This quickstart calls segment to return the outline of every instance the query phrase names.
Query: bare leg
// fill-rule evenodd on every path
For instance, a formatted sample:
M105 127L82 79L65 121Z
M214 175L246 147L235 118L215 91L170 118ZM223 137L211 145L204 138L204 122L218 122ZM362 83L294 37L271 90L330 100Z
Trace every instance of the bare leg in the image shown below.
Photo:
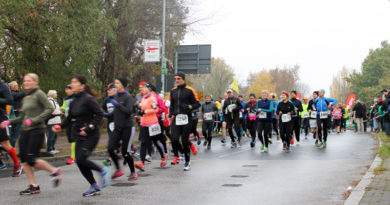
M34 173L34 168L30 166L26 163L24 162L23 164L23 168L26 175L27 176L30 183L31 184L37 184L36 179Z

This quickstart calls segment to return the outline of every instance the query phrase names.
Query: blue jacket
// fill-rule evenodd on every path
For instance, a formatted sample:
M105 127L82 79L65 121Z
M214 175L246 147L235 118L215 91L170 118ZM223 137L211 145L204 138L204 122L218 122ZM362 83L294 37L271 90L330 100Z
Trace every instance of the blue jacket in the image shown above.
M242 107L244 110L246 103L245 101L241 101ZM242 118L244 118L245 120L246 116L245 111L242 111L241 109L242 114Z
M267 100L263 101L265 100L260 100L256 103L258 103L258 109L259 107L262 111L267 113L267 118L263 119L258 118L260 122L261 121L271 122L272 120L272 113L274 112L274 108L273 103L272 101L267 99Z
M276 115L275 114L277 105L275 100L271 100L274 106L274 108L272 114L272 119L276 119Z
M326 97L320 98L320 97L316 99L315 99L312 106L314 107L312 108L316 108L317 114L318 115L320 115L320 112L328 111L328 104L331 103L333 105L337 104L338 101L336 99L328 98L324 98Z

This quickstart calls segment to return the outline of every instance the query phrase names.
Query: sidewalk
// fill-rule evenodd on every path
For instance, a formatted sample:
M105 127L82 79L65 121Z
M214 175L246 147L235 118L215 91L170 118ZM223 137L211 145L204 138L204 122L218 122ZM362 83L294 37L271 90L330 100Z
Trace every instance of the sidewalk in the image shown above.
M365 193L362 199L359 204L365 205L366 204L373 204L386 205L390 204L390 147L390 138L383 134L380 134L382 141L382 146L379 151L380 157L382 158L382 162L379 168L375 169L375 176L371 184L366 188Z

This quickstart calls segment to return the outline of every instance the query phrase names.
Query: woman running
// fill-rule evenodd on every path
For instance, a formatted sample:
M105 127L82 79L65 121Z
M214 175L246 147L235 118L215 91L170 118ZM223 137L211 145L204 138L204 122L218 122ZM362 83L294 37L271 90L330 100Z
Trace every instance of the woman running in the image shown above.
M276 113L278 114L279 121L280 127L280 133L283 143L283 150L285 150L290 153L290 149L291 131L292 127L291 114L294 110L294 106L288 99L289 94L285 91L282 91L281 96L281 100L282 100L278 105Z
M339 104L337 104L333 110L332 114L334 122L334 124L337 130L337 134L339 134L340 133L341 119L343 115L342 108L341 110L341 105Z
M167 159L166 158L166 154L164 151L164 147L163 143L159 139L161 132L161 128L159 124L157 116L158 110L157 100L155 96L152 92L152 85L148 83L145 83L142 89L143 97L140 104L139 103L140 111L139 116L141 116L140 122L141 126L140 131L141 145L140 152L141 161L135 164L136 168L142 170L140 171L145 171L145 163L146 151L147 147L151 140L153 141L159 152L161 157L161 161L160 166L162 167L166 166Z
M251 148L255 147L256 140L257 118L257 102L255 94L251 93L249 96L249 100L246 104L245 107L245 111L247 118L247 127L249 130L252 140L252 141L250 144Z
M118 156L115 151L118 147L121 140L122 142L121 151L123 158L128 165L131 173L128 180L135 180L138 178L138 174L135 171L134 165L134 161L128 149L131 145L133 140L131 137L132 135L133 119L132 121L133 105L133 101L131 96L125 88L128 83L127 79L123 77L119 77L113 82L118 93L110 101L114 107L113 115L114 129L112 135L109 139L108 148L108 152L116 168L116 172L112 177L112 179L116 179L124 174L124 171L120 169Z
M260 150L265 152L266 154L268 151L268 146L269 142L268 138L269 134L272 130L272 120L273 106L274 106L272 101L268 99L269 93L267 90L263 90L262 93L262 99L258 101L257 106L258 110L256 111L260 114L258 114L258 127L257 125L258 136L261 142L260 149Z
M93 162L88 159L97 145L100 135L98 126L103 117L103 112L96 100L94 98L94 93L89 86L85 77L84 76L76 75L71 79L71 87L74 94L74 97L70 105L68 116L61 125L57 125L53 126L53 131L57 132L61 131L61 128L72 126L71 129L72 136L76 139L76 162L82 174L90 184L90 189L82 194L85 197L92 196L100 194L101 189L98 185L93 175L92 170L99 172L101 176L101 183L102 187L107 186L112 176L109 175L110 171L108 167L101 168Z
M54 109L43 91L40 90L38 86L39 79L37 75L33 73L30 73L25 75L23 80L24 88L27 92L26 96L23 99L22 112L18 117L10 121L3 121L1 124L1 128L5 128L9 124L15 125L21 123L21 135L19 141L20 156L24 171L26 174L30 184L26 190L20 192L20 195L40 194L40 188L36 180L34 173L34 168L45 170L49 172L55 187L59 186L62 178L62 169L54 167L45 161L37 158L45 136L45 129L46 127L45 122L51 115Z

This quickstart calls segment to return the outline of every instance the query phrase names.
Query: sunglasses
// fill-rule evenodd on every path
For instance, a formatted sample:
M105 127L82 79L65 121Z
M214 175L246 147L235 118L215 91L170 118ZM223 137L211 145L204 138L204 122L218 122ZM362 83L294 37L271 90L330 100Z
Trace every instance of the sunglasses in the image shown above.
M173 78L176 80L182 80L184 78L178 77Z

